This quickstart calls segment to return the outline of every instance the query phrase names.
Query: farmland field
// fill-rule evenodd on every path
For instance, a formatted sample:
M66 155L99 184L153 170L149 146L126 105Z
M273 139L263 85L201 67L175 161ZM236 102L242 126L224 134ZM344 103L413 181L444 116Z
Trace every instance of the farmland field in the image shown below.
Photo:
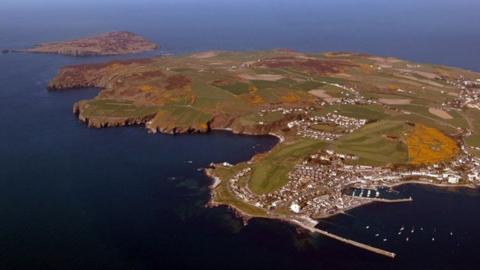
M383 121L379 121L368 125L354 133L345 136L341 138L332 145L333 149L341 153L357 155L360 159L359 163L379 166L389 164L402 163L406 162L408 158L407 148L402 139L403 135L409 128L404 122L385 120Z
M258 194L264 194L275 190L283 186L288 180L288 173L297 162L309 154L319 150L326 144L320 141L310 140L299 140L283 145L276 146L268 155L259 158L254 168L252 176L249 182L249 186L252 191Z
M431 65L421 65L395 58L385 58L353 53L334 53L314 54L282 50L258 52L206 52L174 57L156 57L148 59L119 61L111 63L65 67L50 83L51 89L92 86L101 88L99 95L94 99L78 102L75 109L80 119L96 127L142 124L150 131L172 134L202 132L218 129L253 135L275 135L281 141L267 153L259 153L249 161L232 164L211 164L207 171L217 181L212 190L212 201L230 206L250 216L269 217L277 214L288 215L303 207L310 209L311 217L325 216L337 212L348 199L339 191L352 184L349 176L337 178L337 174L354 173L356 168L373 168L373 178L384 179L377 175L378 171L399 168L425 168L450 162L461 155L478 155L480 143L480 114L474 103L464 107L464 101L471 102L476 95L462 99L476 90L466 89L465 84L474 85L473 81L480 77L476 73ZM331 207L328 211L318 206L320 202ZM459 78L471 81L459 83ZM466 152L461 146L470 147ZM354 179L362 179L363 173ZM306 190L291 190L301 187Z

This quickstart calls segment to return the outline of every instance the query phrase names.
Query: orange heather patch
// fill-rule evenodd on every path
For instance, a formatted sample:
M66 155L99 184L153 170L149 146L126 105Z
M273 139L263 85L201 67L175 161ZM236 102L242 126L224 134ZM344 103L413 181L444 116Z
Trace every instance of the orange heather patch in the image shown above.
M395 85L391 84L390 83L387 87L388 90L391 91L396 91L399 87Z
M253 86L251 86L249 90L250 96L249 100L250 100L251 103L256 104L264 103L264 98L257 94L258 90L257 87Z
M299 101L299 97L295 94L294 93L291 93L281 96L281 101L285 103L294 103Z
M418 165L432 164L451 159L458 153L459 147L455 141L438 130L421 124L416 124L414 128L407 137L406 140L408 148L409 161L411 164Z
M360 64L360 70L365 74L371 74L375 73L374 69L367 64Z
M151 92L155 89L150 85L142 85L139 87L142 92Z
M263 66L270 68L298 68L306 70L318 74L333 74L343 72L345 68L350 67L356 67L357 65L344 61L325 60L313 59L303 59L290 56L280 56L262 60L255 65Z
M199 123L199 128L197 129L204 130L208 130L209 128L208 123L201 123L200 125Z

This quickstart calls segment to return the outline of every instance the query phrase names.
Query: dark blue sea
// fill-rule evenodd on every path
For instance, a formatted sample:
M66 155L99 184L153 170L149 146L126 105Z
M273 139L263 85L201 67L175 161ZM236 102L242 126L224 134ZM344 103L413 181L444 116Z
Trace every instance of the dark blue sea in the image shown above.
M478 269L480 249L480 192L476 190L451 190L411 185L398 188L401 193L414 198L414 202L402 204L374 204L322 221L320 227L360 241L396 252L398 256L393 261L320 236L313 236L281 222L257 219L245 226L226 208L205 209L210 181L200 170L212 162L227 161L233 163L247 160L256 153L268 150L278 142L272 137L240 136L222 132L200 135L167 136L149 134L141 127L89 129L72 114L72 105L77 100L94 97L98 90L86 89L58 92L46 92L47 81L64 65L95 62L120 58L110 57L76 58L52 55L9 53L0 56L0 269L334 269ZM43 0L2 0L0 4L0 48L25 48L39 42L67 39L114 30L130 30L161 44L162 51L127 57L145 57L160 53L180 54L205 50L252 50L287 48L303 51L356 51L460 67L480 71L480 2L475 0L305 0L301 1L273 0L159 0L117 1Z

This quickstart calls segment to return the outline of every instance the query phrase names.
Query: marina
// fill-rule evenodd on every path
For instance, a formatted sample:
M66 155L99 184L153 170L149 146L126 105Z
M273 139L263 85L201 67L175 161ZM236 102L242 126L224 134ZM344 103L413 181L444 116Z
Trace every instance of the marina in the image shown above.
M403 195L397 191L393 189L386 187L382 187L377 189L355 188L349 188L344 190L344 194L352 197L370 199L377 201L388 202L396 202L411 201L412 198Z

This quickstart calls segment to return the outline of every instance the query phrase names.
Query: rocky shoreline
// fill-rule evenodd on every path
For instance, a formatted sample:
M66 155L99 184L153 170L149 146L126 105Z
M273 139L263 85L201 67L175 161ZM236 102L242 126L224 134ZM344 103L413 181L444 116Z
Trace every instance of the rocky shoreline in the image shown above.
M77 116L79 120L87 124L88 127L95 128L117 127L128 126L138 126L143 125L153 118L155 115L149 115L142 117L100 117L90 118L82 114L79 103L74 103L73 112Z

